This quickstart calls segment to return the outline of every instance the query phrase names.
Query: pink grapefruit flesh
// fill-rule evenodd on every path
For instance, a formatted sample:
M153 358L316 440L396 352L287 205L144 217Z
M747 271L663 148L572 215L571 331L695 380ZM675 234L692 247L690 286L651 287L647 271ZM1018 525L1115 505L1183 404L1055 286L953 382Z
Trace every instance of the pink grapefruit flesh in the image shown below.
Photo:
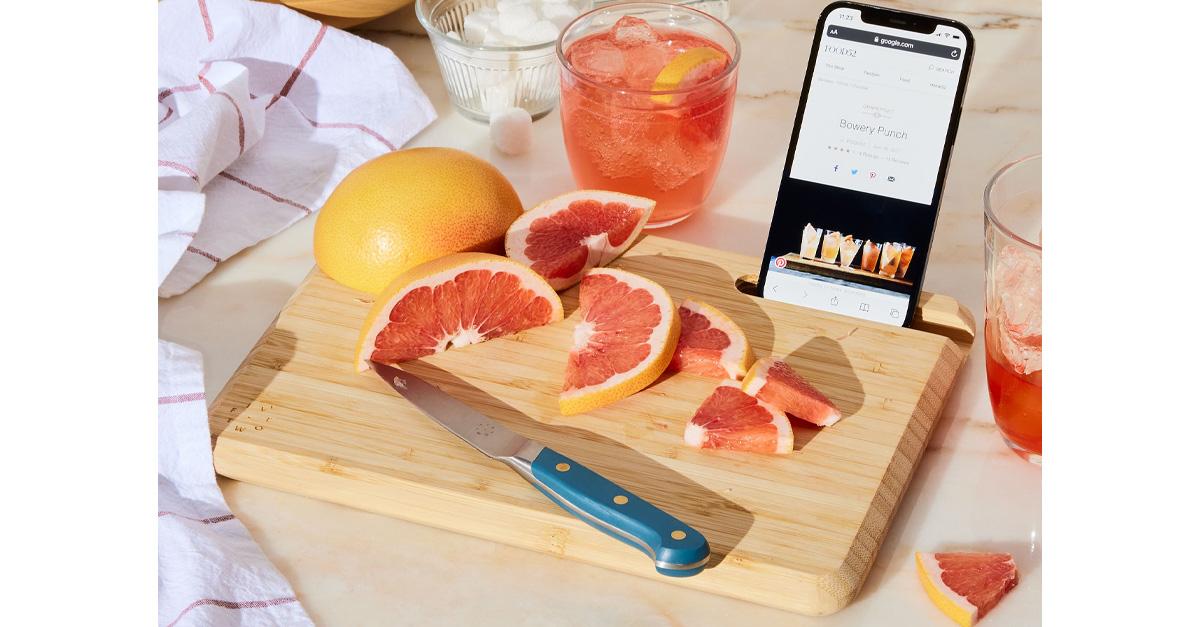
M784 361L776 358L762 358L755 362L743 382L743 388L746 393L780 409L795 418L820 426L829 426L841 419L841 414L828 398L808 382Z
M579 190L550 199L524 213L509 228L504 242L507 255L530 266L558 291L578 283L587 269L608 264L631 246L645 225L655 205L654 201L646 198L613 192L594 190Z
M721 379L742 379L747 373L753 354L744 332L730 319L714 307L701 302L685 299L679 307L681 326L680 338L670 366L672 370L691 373Z
M701 405L690 420L684 432L684 443L693 447L777 454L784 454L793 450L793 431L787 416L781 411L745 393L736 381L723 381Z
M523 265L507 258L483 253L459 253L445 256L415 267L401 274L380 294L366 319L360 336L356 362L359 370L367 370L371 361L394 364L515 333L563 319L562 306L557 294L542 278Z
M581 413L616 401L635 393L653 382L668 366L679 336L679 316L668 293L658 284L630 272L608 268L595 268L588 271L581 281L579 296L581 318L574 330L574 345L568 357L563 389L560 398L560 410L565 415Z
M997 606L1000 600L1018 584L1019 576L1014 560L1009 553L979 552L949 552L923 553L917 552L916 559L918 574L929 597L941 611L964 627L971 627Z

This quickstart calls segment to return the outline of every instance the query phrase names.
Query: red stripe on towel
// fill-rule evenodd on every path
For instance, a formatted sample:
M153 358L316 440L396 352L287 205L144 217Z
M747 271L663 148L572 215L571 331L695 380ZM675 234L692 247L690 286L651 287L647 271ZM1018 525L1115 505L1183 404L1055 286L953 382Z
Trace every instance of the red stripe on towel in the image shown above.
M297 602L296 597L283 597L274 599L250 601L230 601L214 599L200 599L190 604L172 621L166 627L172 627L178 623L180 619L194 608L205 605L211 605L229 609L234 609L239 610L253 608L264 608L268 607L288 604Z
M239 152L239 156L244 153L245 130L244 121L240 108L234 99L230 95L222 91L220 91L215 94L225 98L234 108L237 116L238 126Z
M176 170L188 175L188 177L197 183L199 183L198 178L198 174L190 168L182 164L173 161L159 160L157 164L161 167L165 167Z
M161 102L174 93L188 92L197 90L201 87L200 83L193 83L195 84L174 87L160 90L158 97L159 102Z
M206 524L212 524L234 520L235 516L233 513L205 518L196 518L183 515L175 512L165 511L158 511L158 517L168 516L168 515Z
M218 175L239 184L251 190L261 194L277 202L289 205L304 211L306 215L312 213L312 209L294 201L277 195L249 182L239 178L226 172L222 172Z
M208 252L193 246L187 246L186 251L206 258L216 263L220 263L222 259Z
M208 41L211 42L214 38L214 33L211 21L206 4L205 0L198 0L199 10L203 23Z
M327 28L327 24L322 24L319 29L314 39L300 61L284 84L279 93L273 96L266 108L269 109L278 99L287 95L304 68L313 55L323 39Z
M158 398L158 404L161 405L181 403L202 400L206 397L204 392L194 392L185 394L170 396L162 396Z

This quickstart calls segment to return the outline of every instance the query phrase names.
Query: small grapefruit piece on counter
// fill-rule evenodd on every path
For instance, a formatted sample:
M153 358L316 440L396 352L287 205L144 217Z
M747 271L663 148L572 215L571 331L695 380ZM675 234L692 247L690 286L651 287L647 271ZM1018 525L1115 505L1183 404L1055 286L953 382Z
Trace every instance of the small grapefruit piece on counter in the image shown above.
M484 253L456 253L427 262L400 274L377 298L365 321L359 340L356 362L359 371L368 370L371 361L392 365L443 351L508 335L564 319L562 305L557 294L546 281L523 264L501 256Z
M915 557L918 574L925 590L936 606L949 617L963 627L970 627L975 624L997 605L1000 600L1017 585L1019 577L1015 562L1009 553L977 552L949 552L927 553L916 552Z
M746 393L780 409L792 416L818 426L829 426L841 419L841 414L828 398L809 383L783 360L775 358L762 358L754 363L743 382L743 388Z
M655 200L615 192L592 190L580 190L561 195L546 201L524 213L510 225L505 238L505 249L509 257L524 262L545 278L557 291L576 285L588 269L607 264L627 250L642 230L655 206Z
M611 268L593 268L583 276L579 292L581 318L574 329L574 345L568 357L563 388L559 402L562 415L579 414L617 401L633 394L654 382L666 369L674 353L680 330L679 316L667 291L656 283L633 273Z
M742 380L753 360L753 352L743 331L727 316L712 306L702 302L685 299L679 307L681 326L680 338L671 363L671 369L715 378Z
M695 448L706 448L777 454L792 452L794 439L791 423L783 412L744 392L737 381L727 380L718 385L711 395L702 403L685 428L684 443Z

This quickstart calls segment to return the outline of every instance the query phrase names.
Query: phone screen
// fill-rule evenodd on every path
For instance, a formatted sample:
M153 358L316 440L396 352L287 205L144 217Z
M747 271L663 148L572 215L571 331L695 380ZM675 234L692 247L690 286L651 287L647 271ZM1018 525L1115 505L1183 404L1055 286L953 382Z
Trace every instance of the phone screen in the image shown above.
M763 297L897 325L909 323L923 277L960 106L973 41L967 30L954 22L855 5L841 5L827 12L814 51L769 235L759 285ZM886 26L890 16L903 16L907 28Z

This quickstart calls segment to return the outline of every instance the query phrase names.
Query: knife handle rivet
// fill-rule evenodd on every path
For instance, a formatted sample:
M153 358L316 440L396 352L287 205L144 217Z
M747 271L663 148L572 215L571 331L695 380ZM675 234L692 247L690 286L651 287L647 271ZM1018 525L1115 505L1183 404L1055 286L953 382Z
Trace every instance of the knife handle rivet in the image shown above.
M571 469L570 464L564 463L558 463L555 467L557 471L561 472L565 472Z
M613 497L613 502L618 505L623 505L628 503L629 499L624 495L618 495Z
M671 537L676 540L683 540L687 535L684 531L680 530L676 530L671 532Z

